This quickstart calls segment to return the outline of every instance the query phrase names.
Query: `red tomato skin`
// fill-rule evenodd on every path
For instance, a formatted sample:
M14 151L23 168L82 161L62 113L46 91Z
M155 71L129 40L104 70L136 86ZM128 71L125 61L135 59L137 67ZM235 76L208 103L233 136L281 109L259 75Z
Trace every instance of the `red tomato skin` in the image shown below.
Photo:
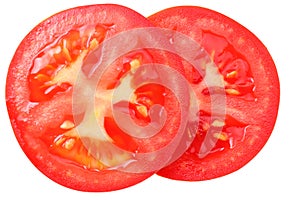
M264 146L272 133L278 113L280 94L280 86L275 64L267 49L257 37L243 26L230 18L220 13L204 8L193 6L180 6L169 8L147 17L152 23L159 27L172 29L187 35L201 44L202 39L201 30L207 30L224 37L242 54L246 55L251 67L256 86L255 91L256 102L247 102L243 100L236 100L236 97L227 96L227 112L237 119L252 125L247 128L247 132L243 142L239 143L232 149L210 155L202 159L190 154L185 153L177 160L168 166L160 170L157 174L164 177L177 180L194 181L198 181L212 179L229 174L239 169L245 165L257 155Z
M65 166L66 162L48 153L38 137L32 137L31 133L26 132L27 125L34 122L34 114L29 107L34 106L29 100L29 92L27 86L27 77L34 57L38 54L40 50L60 36L76 26L96 23L111 24L115 23L114 33L107 36L109 37L119 32L129 29L141 27L149 27L154 26L142 16L131 9L119 5L109 4L99 4L79 7L66 10L56 14L43 21L32 30L22 41L16 51L10 64L6 84L6 102L10 120L16 137L21 147L26 155L35 166L44 174L52 180L62 185L76 190L85 191L110 191L125 188L136 184L152 175L154 173L127 173L114 170L104 170L99 172L93 171L88 171L72 164ZM48 109L49 112L44 115L48 118L42 123L50 122L54 124L58 122L63 113L71 111L71 107L67 106L58 106L71 102L71 92L56 97L57 102ZM43 128L40 126L35 126L36 132ZM48 106L46 102L37 106ZM128 20L120 20L125 17Z

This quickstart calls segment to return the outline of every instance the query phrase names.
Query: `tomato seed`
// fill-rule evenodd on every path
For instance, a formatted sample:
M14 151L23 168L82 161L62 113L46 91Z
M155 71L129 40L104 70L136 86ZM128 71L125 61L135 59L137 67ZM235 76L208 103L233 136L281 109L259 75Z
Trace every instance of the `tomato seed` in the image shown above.
M240 95L240 92L238 90L230 88L226 89L225 88L226 93L232 95Z
M130 69L132 73L135 73L138 68L141 64L139 60L137 59L133 59L130 63L131 69Z
M62 145L65 149L70 150L72 149L76 141L74 138L71 138L67 140L62 144L64 145Z
M67 138L63 137L63 135L58 136L60 137L55 138L54 143L58 146L59 146L63 143L64 143L66 139Z
M228 140L228 136L225 132L221 132L219 133L214 133L213 136L218 139L223 141L227 141Z
M64 121L60 126L61 129L69 129L74 128L75 124L72 122L68 120Z
M237 74L237 73L236 69L235 71L232 71L226 74L226 78L233 79L231 78L236 78Z
M146 106L142 105L140 105L136 106L136 107L138 111L143 117L147 117L148 115L148 111Z
M221 127L225 126L225 122L223 121L218 120L215 120L212 122L212 126L217 127Z

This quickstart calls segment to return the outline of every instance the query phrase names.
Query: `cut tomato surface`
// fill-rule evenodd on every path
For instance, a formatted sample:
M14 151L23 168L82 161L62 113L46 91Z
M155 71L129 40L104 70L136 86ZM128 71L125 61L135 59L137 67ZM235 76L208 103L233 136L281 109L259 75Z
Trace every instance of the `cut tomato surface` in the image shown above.
M267 141L273 129L276 120L280 97L279 81L275 65L267 49L255 35L237 22L217 12L205 8L190 6L183 6L165 9L147 18L158 27L170 29L185 34L200 44L206 51L217 68L225 88L209 88L205 82L205 77L208 73L201 74L188 63L183 61L187 79L197 95L200 108L197 112L199 117L198 130L191 146L179 159L159 171L158 175L173 179L193 181L212 179L234 172L250 161L263 147ZM226 103L225 113L212 113L212 97L219 93L220 89L224 91ZM177 38L169 38L175 40Z
M146 68L140 72L138 68L144 64L158 63L171 66L180 72L180 66L176 60L160 51L140 49L119 56L96 82L95 90L90 93L88 80L91 70L85 63L88 56L97 49L103 42L124 31L136 28L149 27L153 26L147 19L130 9L119 5L104 4L79 7L66 10L54 15L37 25L23 40L19 46L11 62L7 78L6 97L8 111L13 129L22 149L34 165L49 178L60 184L76 190L89 191L110 191L124 188L135 184L151 176L155 171L145 171L138 169L129 171L121 170L134 161L136 153L153 152L167 145L174 137L180 123L179 105L173 93L167 88L158 84L150 83L142 85L137 88L131 88L133 75L138 71L143 74L155 73L155 68ZM133 137L124 130L117 124L119 119L114 117L112 110L115 109L128 116L141 127L148 125L152 115L158 115L162 113L162 108L169 114L165 121L166 125L155 136L147 138ZM123 92L131 95L128 99L118 96L116 101L112 103L114 91L120 87L127 89ZM74 93L74 88L80 76L84 76L85 84L77 86L83 95ZM84 96L93 95L93 102L88 102ZM151 109L153 105L159 105L158 109Z

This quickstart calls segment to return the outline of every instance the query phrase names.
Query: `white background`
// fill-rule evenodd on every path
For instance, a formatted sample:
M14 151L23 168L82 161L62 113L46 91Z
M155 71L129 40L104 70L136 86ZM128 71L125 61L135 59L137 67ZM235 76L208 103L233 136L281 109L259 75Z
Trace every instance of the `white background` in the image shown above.
M193 199L220 199L224 200L247 199L299 199L300 179L300 134L299 130L300 120L300 100L299 96L300 64L300 35L299 22L300 16L297 1L287 0L273 1L251 0L238 1L232 0L145 0L95 1L89 0L55 1L51 0L37 1L30 0L22 1L9 0L0 2L0 96L0 120L1 124L0 139L0 199L66 199L70 200L85 199L166 199L178 198ZM115 3L127 6L146 16L165 8L177 5L196 5L206 7L220 12L238 21L257 35L269 50L277 66L281 85L281 101L278 119L272 136L261 152L247 165L238 171L224 177L213 180L201 182L186 182L172 181L155 175L143 182L127 189L106 193L87 193L70 190L51 181L43 175L30 163L17 143L10 125L5 104L5 84L8 67L15 50L25 35L38 23L56 12L75 6L95 3Z

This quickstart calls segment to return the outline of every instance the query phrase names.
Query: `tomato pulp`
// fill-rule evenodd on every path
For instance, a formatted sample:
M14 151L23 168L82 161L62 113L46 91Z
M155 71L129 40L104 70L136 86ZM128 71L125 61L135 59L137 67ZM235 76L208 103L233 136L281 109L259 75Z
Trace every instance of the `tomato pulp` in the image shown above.
M185 34L195 40L204 48L218 68L219 74L223 77L224 89L226 96L225 116L212 115L210 110L212 96L218 93L219 88L207 88L204 80L205 76L200 74L187 63L185 65L186 76L197 95L200 104L198 130L191 146L179 159L159 171L159 175L172 179L194 181L211 179L228 174L237 170L247 163L260 151L267 141L275 124L279 103L279 82L275 65L267 49L257 37L237 22L217 12L204 8L192 6L182 6L165 9L147 18L156 26L173 30ZM210 140L215 144L212 148Z
M89 88L90 82L88 78L91 70L85 63L88 56L98 49L100 45L120 32L137 28L153 26L147 19L130 9L122 6L109 4L78 7L63 11L54 15L37 25L23 40L19 46L11 62L7 78L6 93L7 106L12 126L19 144L27 156L36 167L49 178L60 184L76 190L89 191L110 191L124 188L135 184L151 176L156 171L124 171L116 169L128 166L137 152L146 153L156 151L170 142L174 136L179 123L178 104L173 94L166 87L153 83L144 84L134 90L130 87L131 79L142 64L157 63L171 66L179 70L176 60L158 50L139 49L119 56L96 82L96 89L90 93ZM166 125L155 136L148 138L134 138L119 127L112 111L112 107L130 116L132 120L140 126L146 126L149 122L152 115L159 115L162 110L151 110L152 105L160 105L167 113L171 113L165 120ZM120 99L112 105L113 91L121 85L128 84L131 94L129 99ZM84 77L85 83L78 86L83 91L82 96L74 95L73 92L79 76ZM91 96L92 94L94 102L87 102L84 96ZM97 133L100 128L101 134Z

